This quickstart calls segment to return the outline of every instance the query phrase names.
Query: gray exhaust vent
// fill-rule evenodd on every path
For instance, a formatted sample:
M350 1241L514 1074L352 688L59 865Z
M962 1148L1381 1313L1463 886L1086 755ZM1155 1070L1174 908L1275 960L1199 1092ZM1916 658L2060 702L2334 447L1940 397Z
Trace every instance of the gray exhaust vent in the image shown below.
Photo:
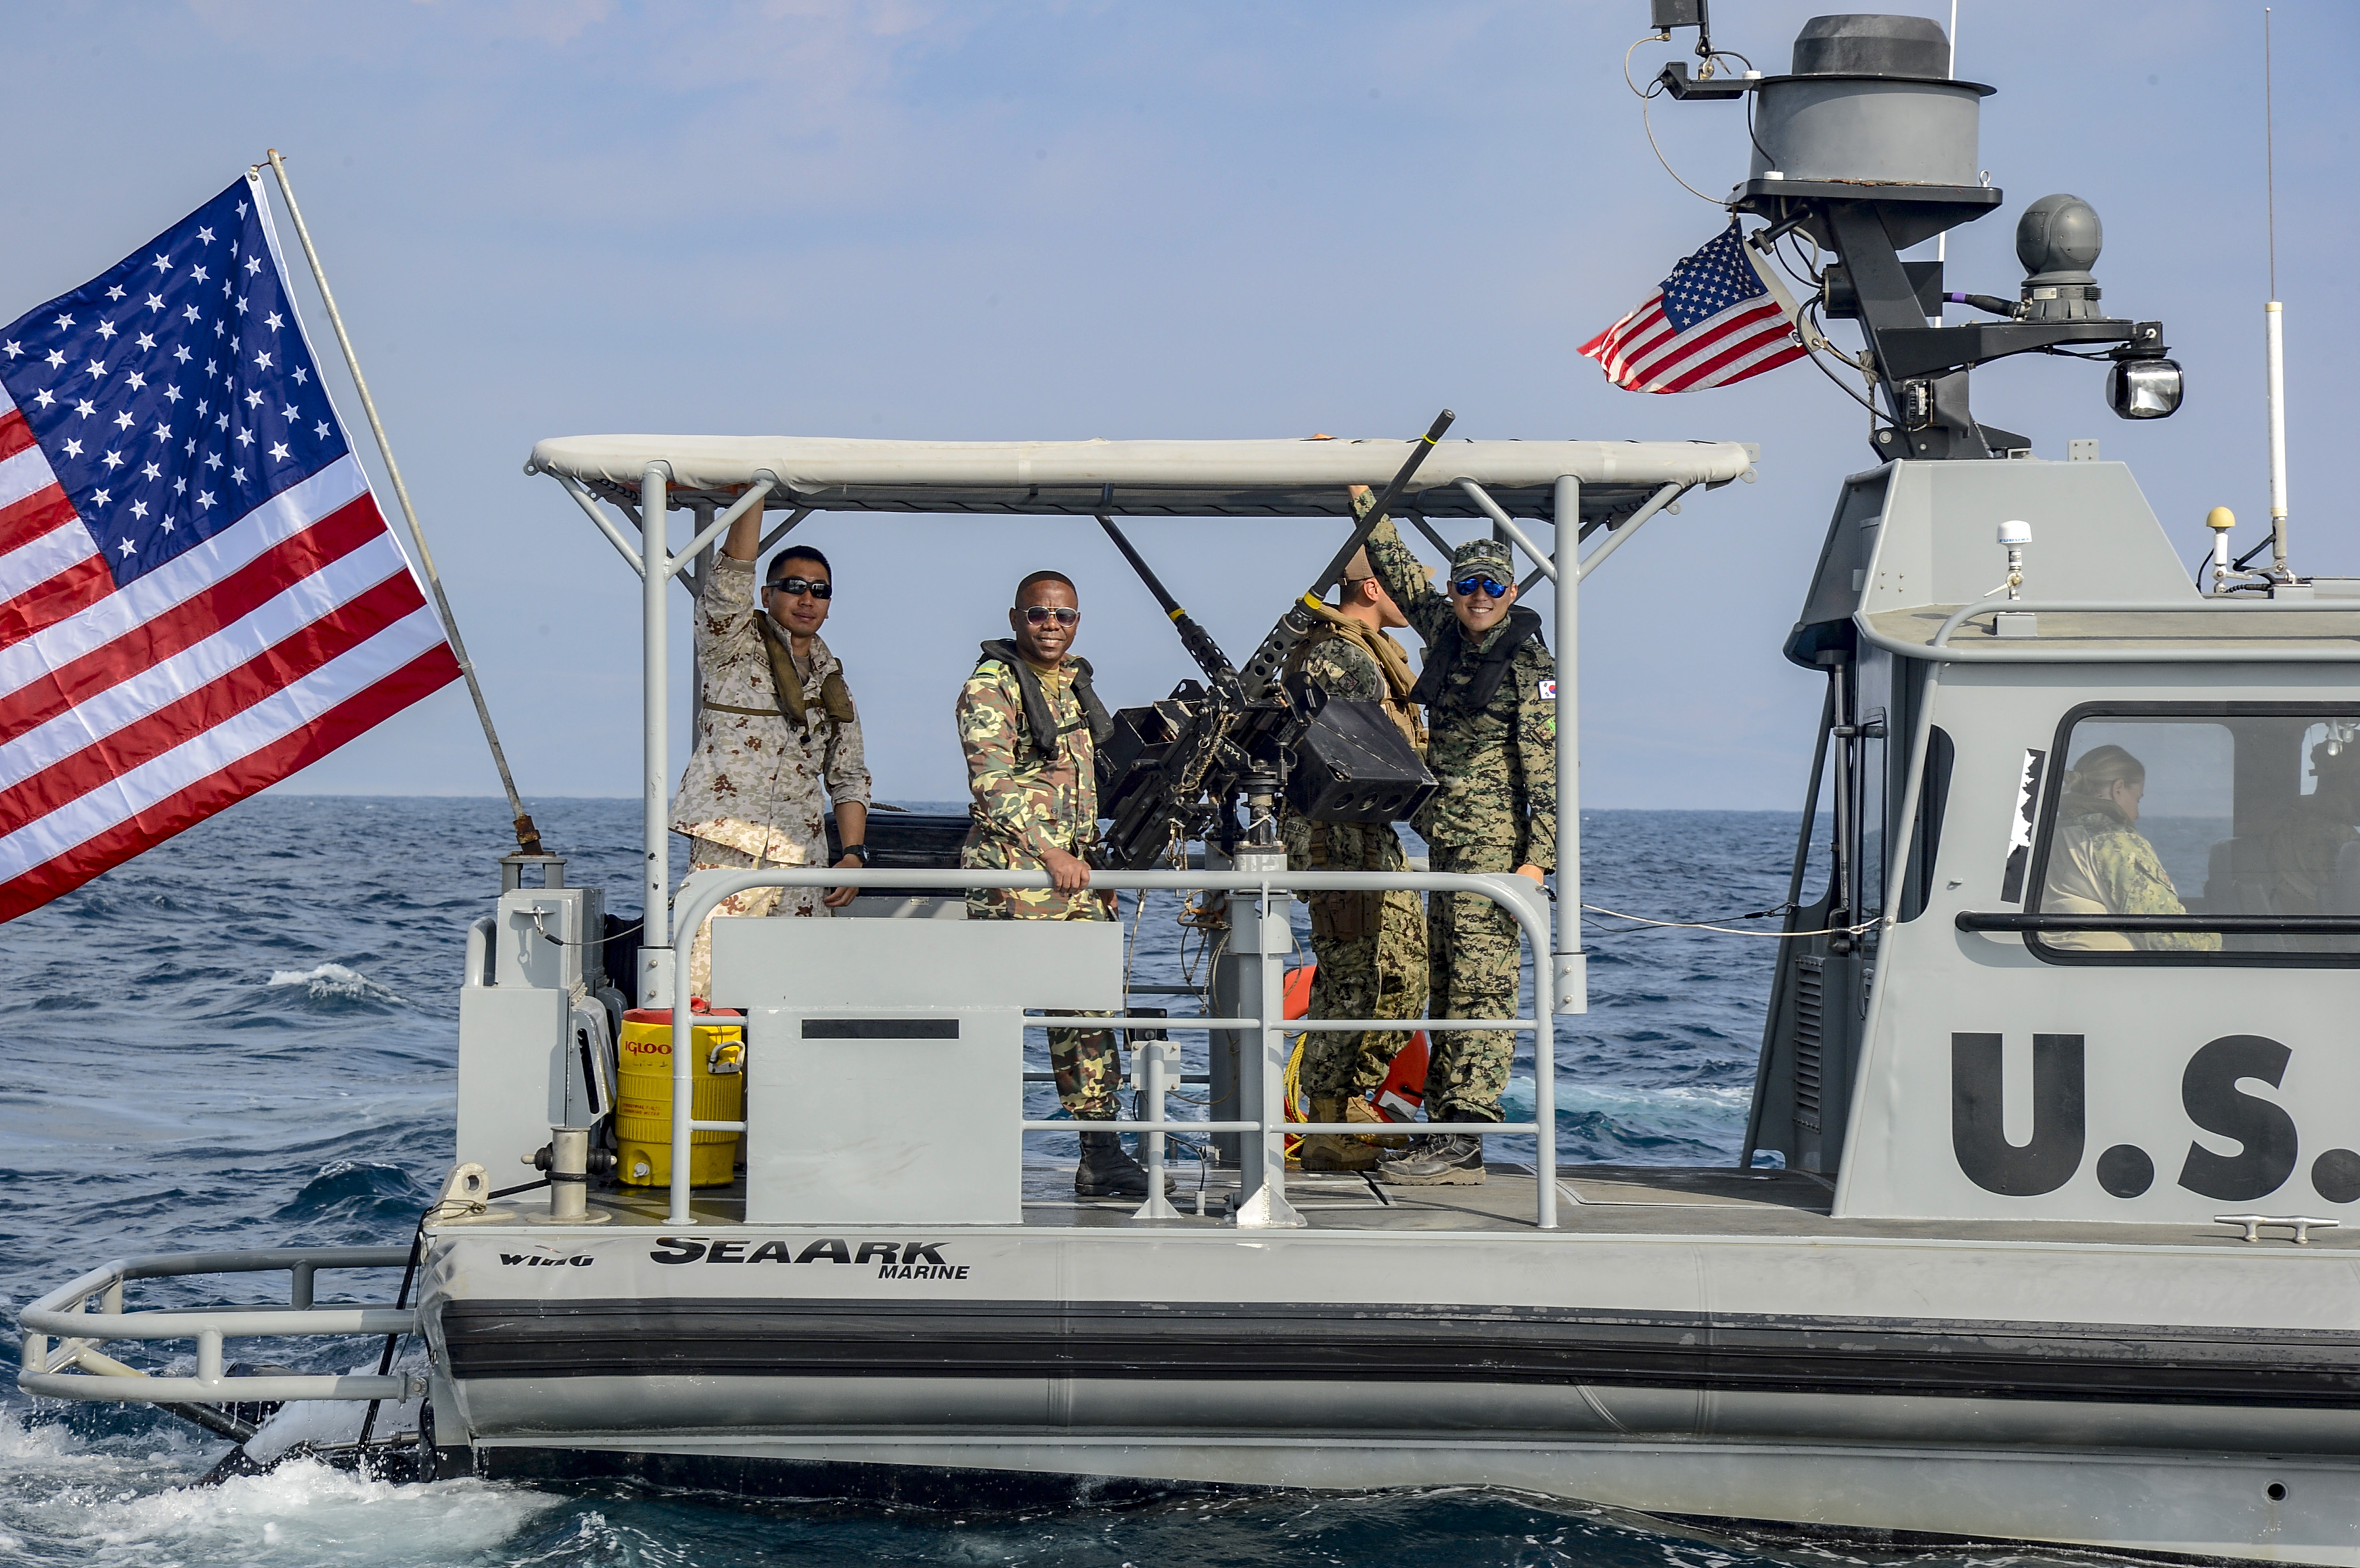
M1793 45L1792 73L1797 75L1867 75L1941 80L1950 76L1949 41L1940 25L1927 17L1889 15L1835 15L1814 17L1805 24Z
M1948 79L1948 41L1939 25L1922 17L1874 15L1819 16L1807 24L1793 47L1794 73L1760 82L1751 178L1881 186L1978 187L1979 102L1991 88Z

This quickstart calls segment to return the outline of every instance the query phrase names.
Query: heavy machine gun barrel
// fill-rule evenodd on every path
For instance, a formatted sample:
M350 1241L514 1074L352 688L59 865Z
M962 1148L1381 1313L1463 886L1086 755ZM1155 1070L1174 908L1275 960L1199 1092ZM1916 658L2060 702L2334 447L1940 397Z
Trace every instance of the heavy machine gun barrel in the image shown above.
M1290 607L1241 674L1173 596L1113 521L1111 486L1103 491L1098 522L1168 616L1212 689L1184 681L1165 701L1116 713L1114 734L1098 752L1099 805L1111 821L1098 848L1098 865L1141 868L1197 837L1234 851L1240 833L1233 805L1243 795L1257 839L1275 844L1275 814L1281 792L1315 821L1383 822L1404 818L1432 791L1433 779L1377 704L1354 702L1328 702L1317 691L1283 688L1279 677L1288 657L1320 623L1312 604L1343 574L1379 518L1398 504L1425 458L1456 417L1447 408L1430 427L1310 592Z
M1456 419L1453 410L1443 409L1422 438L1414 442L1411 452L1374 506L1363 513L1350 536L1307 593L1286 611L1238 675L1246 700L1256 702L1273 690L1288 655L1319 623L1310 605L1340 580L1379 521L1399 503L1424 461Z
M1239 677L1225 654L1209 634L1185 612L1112 520L1110 485L1101 502L1110 509L1097 515L1097 519L1175 627L1185 650L1198 665L1217 691L1235 702L1239 696Z

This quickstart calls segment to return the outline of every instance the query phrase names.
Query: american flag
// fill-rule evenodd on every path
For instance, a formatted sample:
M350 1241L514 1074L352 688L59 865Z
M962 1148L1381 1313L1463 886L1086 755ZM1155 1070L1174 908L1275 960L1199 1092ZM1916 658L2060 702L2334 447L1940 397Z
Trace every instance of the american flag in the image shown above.
M259 181L251 174L96 278L0 328L0 920L33 909L314 760L459 676L457 664L377 505L329 400L291 301Z
M1580 353L1598 361L1611 380L1623 389L1653 393L1681 392L1734 383L1786 364L1806 354L1788 319L1743 252L1740 227L1734 219L1724 233L1676 266L1655 293L1582 347Z

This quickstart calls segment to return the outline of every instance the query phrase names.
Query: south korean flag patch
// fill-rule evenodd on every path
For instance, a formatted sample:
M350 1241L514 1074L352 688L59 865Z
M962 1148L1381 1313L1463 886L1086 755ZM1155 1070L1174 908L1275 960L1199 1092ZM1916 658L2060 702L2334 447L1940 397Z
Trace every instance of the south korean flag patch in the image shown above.
M1544 702L1554 702L1557 697L1557 681L1554 679L1544 679L1537 681L1536 688L1537 699Z

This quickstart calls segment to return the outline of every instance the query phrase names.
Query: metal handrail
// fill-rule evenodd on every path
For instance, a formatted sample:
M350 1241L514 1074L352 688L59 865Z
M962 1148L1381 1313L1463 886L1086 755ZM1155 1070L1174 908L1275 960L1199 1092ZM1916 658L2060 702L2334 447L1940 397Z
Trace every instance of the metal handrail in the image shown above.
M1949 615L1928 642L1919 643L1888 636L1872 626L1867 610L1853 613L1854 628L1868 644L1893 654L1938 662L2019 662L2128 663L2360 661L2360 648L2098 648L2062 645L2070 639L2020 643L2011 647L1960 647L1948 640L1968 621L1996 612L2077 614L2220 614L2246 615L2360 614L2360 600L2345 604L2324 601L2230 599L2191 596L2186 600L2155 601L2049 600L1986 598L1961 606Z
M1953 921L1960 931L2000 932L2192 932L2360 935L2360 916L2325 915L2237 915L2187 912L2180 914L2096 914L1959 910Z
M421 1375L231 1376L224 1371L224 1342L229 1338L372 1335L415 1333L417 1310L379 1305L315 1307L312 1303L313 1279L319 1269L400 1269L410 1256L409 1247L329 1247L164 1254L109 1260L21 1310L20 1388L34 1396L71 1399L165 1403L270 1402L322 1399L406 1399L424 1391ZM224 1308L128 1312L123 1310L123 1285L129 1279L282 1270L290 1273L288 1308ZM197 1340L196 1375L183 1377L148 1377L97 1353L96 1346L113 1340ZM87 1311L92 1297L102 1299L103 1311Z
M1535 1015L1528 1020L1343 1020L1345 1028L1406 1032L1435 1026L1529 1029L1534 1035L1535 1115L1532 1123L1422 1123L1422 1131L1454 1131L1477 1136L1536 1135L1537 1228L1556 1228L1555 1073L1549 924L1546 896L1538 884L1512 873L1115 871L1092 871L1088 886L1096 890L1261 893L1266 907L1271 893L1392 889L1472 894L1491 899L1514 918L1534 958ZM1048 889L1054 885L1046 872L781 868L694 871L680 886L670 930L693 936L727 898L757 888L959 887L967 888ZM691 1225L690 1151L695 1131L744 1131L744 1121L702 1122L693 1117L693 1052L674 1051L668 1224ZM1287 1028L1306 1022L1257 1015L1238 1020L1139 1019L1131 1027L1249 1029L1262 1036L1264 1051L1275 1050ZM1366 1124L1306 1124L1267 1120L1218 1127L1256 1137L1266 1169L1284 1169L1270 1158L1270 1140L1305 1131L1366 1132ZM685 1040L699 1023L685 985L674 985L672 1038ZM1075 1124L1061 1121L1024 1127L1026 1131L1073 1131ZM1092 1130L1132 1130L1151 1124L1092 1122ZM1215 1131L1213 1124L1164 1122L1162 1127ZM1116 1021L1081 1017L1088 1027L1120 1027Z

